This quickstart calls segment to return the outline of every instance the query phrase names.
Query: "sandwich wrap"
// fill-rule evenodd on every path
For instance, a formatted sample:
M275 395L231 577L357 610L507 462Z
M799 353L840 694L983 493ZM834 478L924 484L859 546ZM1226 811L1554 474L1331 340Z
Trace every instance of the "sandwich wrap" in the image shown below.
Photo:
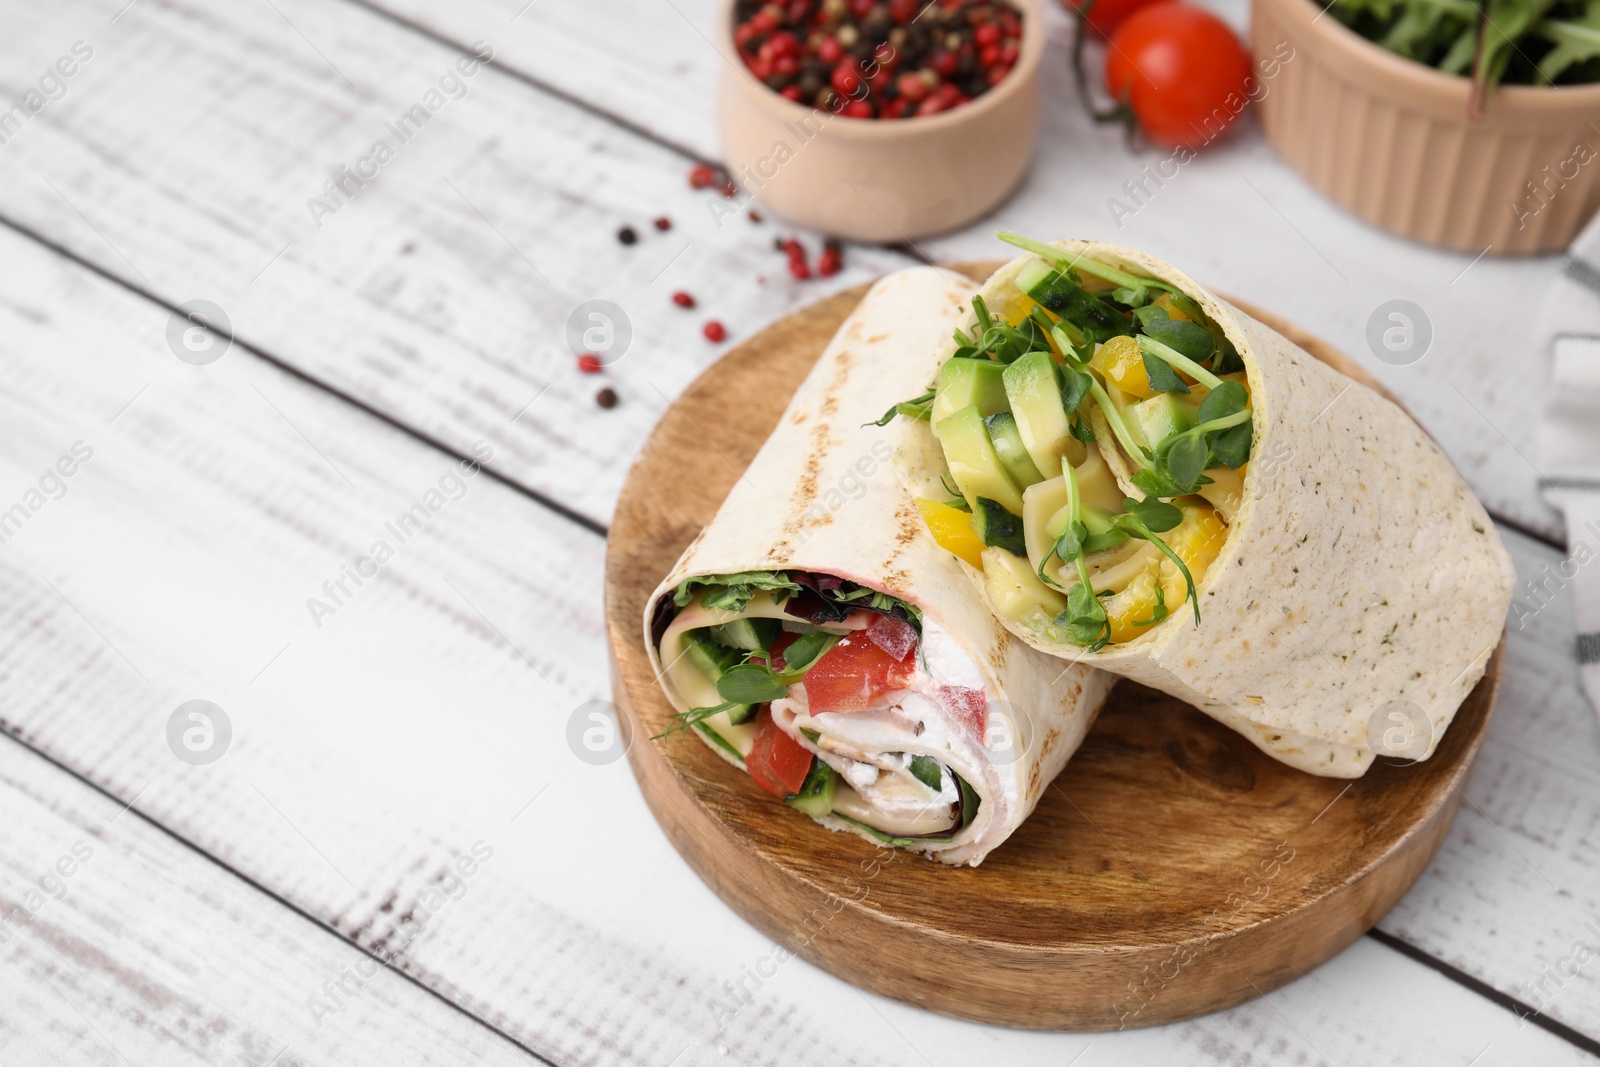
M1112 511L1155 497L1209 517L1210 543L1194 568L1196 623L1175 568L1154 555L1168 592L1163 608L1102 648L1072 637L1052 611L1002 611L1002 602L1030 580L1027 572L1007 578L993 562L1048 574L1029 530L1030 560L985 547L980 565L959 564L1008 628L1037 649L1126 676L1192 704L1287 764L1319 776L1360 777L1378 754L1428 758L1501 640L1515 575L1493 523L1436 443L1397 405L1335 370L1161 260L1130 249L1076 240L1045 246L1004 235L1008 241L1066 258L1024 254L1000 269L979 290L994 321L1045 321L1022 285L1038 286L1042 262L1066 271L1114 308L1148 299L1115 272L1153 280L1196 303L1216 337L1217 368L1239 367L1231 377L1246 387L1254 438L1245 463L1204 472L1216 479L1193 495L1149 494L1133 481L1141 466L1127 447L1127 430L1108 425L1105 409L1128 411L1135 396L1119 393L1105 406L1086 393L1081 411L1095 438L1077 475L1088 486L1100 461L1115 480ZM932 419L902 419L897 464L913 499L949 498L947 449L933 431L941 411L935 401ZM944 373L958 342L946 339L907 373L901 394ZM1100 343L1081 339L1075 346L1083 376L1107 367ZM1029 588L1035 605L1080 580L1064 567L1059 582ZM1062 335L1048 334L1058 368L1072 365ZM1082 290L1074 290L1078 304L1054 300L1065 316L1083 308ZM1083 269L1082 258L1114 268L1097 277ZM974 332L979 314L970 309L959 326ZM1149 386L1148 359L1132 368ZM1155 398L1172 411L1184 397ZM1096 573L1091 587L1109 604Z
M892 428L874 425L949 333L975 290L974 284L936 269L916 267L881 279L841 326L741 479L648 601L642 627L651 662L680 723L761 786L828 827L924 853L947 863L976 865L1018 827L1081 742L1115 679L1085 666L1067 666L1013 638L988 611L955 560L934 543L893 471ZM678 732L655 743L694 743Z

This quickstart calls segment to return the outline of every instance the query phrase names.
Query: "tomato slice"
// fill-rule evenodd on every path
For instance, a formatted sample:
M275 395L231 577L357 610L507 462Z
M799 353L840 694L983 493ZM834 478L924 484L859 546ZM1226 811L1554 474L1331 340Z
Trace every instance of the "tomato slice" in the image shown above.
M803 683L811 715L861 711L879 705L887 694L906 688L916 671L914 654L909 648L901 658L895 658L864 631L857 631L841 639L804 675Z
M812 754L776 725L769 710L764 707L758 714L751 750L745 758L746 767L751 777L761 789L779 798L786 797L799 791L809 772L813 758Z

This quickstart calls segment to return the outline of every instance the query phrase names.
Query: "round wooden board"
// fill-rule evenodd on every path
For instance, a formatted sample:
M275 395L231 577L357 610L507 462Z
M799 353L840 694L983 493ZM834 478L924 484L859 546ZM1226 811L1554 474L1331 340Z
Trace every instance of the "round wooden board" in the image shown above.
M654 742L672 714L641 648L642 615L648 595L717 508L777 421L793 392L866 286L830 297L775 323L732 350L693 383L654 430L624 487L610 533L605 590L615 698L633 728L629 759L647 802L679 852L726 904L779 944L852 984L939 1012L989 1023L1044 1029L1105 1030L1167 1022L1218 1010L1281 986L1333 956L1377 922L1420 876L1447 832L1489 719L1501 671L1503 642L1431 760L1411 766L1377 764L1356 782L1310 776L1273 761L1239 736L1177 700L1127 681L1119 683L1083 745L1027 822L978 868L952 868L824 829L766 795L697 740L684 734ZM1378 388L1358 364L1267 313L1240 305L1347 375ZM955 267L980 280L998 263Z

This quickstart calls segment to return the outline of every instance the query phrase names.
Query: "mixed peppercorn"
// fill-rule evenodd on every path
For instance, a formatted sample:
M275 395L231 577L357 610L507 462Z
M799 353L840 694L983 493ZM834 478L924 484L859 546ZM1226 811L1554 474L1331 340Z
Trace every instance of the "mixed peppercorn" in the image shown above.
M795 102L854 118L908 118L933 114L965 104L1001 82L1019 59L1022 14L1008 4L981 0L788 0L783 3L737 0L734 41L749 72L773 90Z

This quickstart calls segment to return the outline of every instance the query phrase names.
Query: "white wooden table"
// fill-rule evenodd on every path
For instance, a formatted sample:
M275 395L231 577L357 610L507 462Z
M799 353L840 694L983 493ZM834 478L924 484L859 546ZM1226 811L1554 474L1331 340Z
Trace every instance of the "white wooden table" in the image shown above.
M1574 942L1600 946L1600 729L1576 686L1569 603L1559 599L1512 635L1502 699L1460 817L1428 874L1376 930L1323 968L1264 999L1188 1023L1111 1035L1032 1034L959 1023L857 991L800 961L787 965L720 1029L708 1006L770 947L700 884L657 830L623 762L589 766L565 742L573 709L609 694L599 595L606 523L631 456L674 395L718 355L698 330L713 315L738 339L809 300L915 261L994 257L996 228L1133 243L1300 323L1365 361L1439 437L1496 517L1525 578L1561 557L1559 521L1537 498L1531 448L1546 368L1526 331L1558 260L1477 260L1406 245L1339 213L1278 162L1253 123L1185 169L1119 229L1105 205L1146 161L1085 120L1069 86L1066 19L1052 18L1041 156L1026 187L991 220L916 248L846 248L847 271L824 282L794 283L771 244L782 223L716 222L686 171L718 153L710 97L722 63L706 42L713 0L62 0L49 4L5 4L0 97L9 103L46 80L42 109L0 131L0 512L22 505L0 546L0 907L0 1063L9 1064L901 1064L1569 1064L1600 1057L1600 962L1572 963ZM494 54L364 188L317 225L306 203L483 41ZM571 309L593 297L615 301L632 318L634 347L602 376L578 375L563 333ZM1363 341L1368 314L1391 297L1417 301L1436 329L1430 354L1408 368L1379 364ZM216 703L232 725L226 755L208 766L177 760L166 735L173 709L195 698ZM167 342L176 307L201 298L223 309L238 340L216 363L181 362ZM324 592L381 539L395 554L335 605ZM385 525L421 502L428 521L400 545ZM45 476L82 441L70 478ZM451 480L472 455L487 458L480 476ZM667 299L681 287L702 302L688 314ZM82 41L70 78L46 77ZM621 395L611 411L592 399L602 384Z

